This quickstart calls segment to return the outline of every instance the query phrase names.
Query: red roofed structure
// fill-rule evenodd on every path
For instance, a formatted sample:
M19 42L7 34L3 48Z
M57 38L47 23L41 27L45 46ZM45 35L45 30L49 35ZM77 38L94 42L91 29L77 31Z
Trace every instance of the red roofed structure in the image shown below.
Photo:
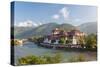
M71 41L68 43L75 44L80 44L80 40L83 40L84 42L83 38L85 37L85 33L84 33L79 30L75 29L68 31L68 32L64 30L60 30L59 28L55 28L54 31L53 29L51 34L46 36L44 42L47 43L52 43L52 39L54 41L55 39L55 44L59 44L60 39L63 38L67 41Z

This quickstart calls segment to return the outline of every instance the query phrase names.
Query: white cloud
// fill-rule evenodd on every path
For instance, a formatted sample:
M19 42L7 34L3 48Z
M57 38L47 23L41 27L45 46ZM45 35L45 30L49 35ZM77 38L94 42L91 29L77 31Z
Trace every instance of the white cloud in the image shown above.
M43 23L42 22L38 22L38 25L42 25Z
M68 20L69 16L69 12L67 7L64 7L58 11L58 13L53 15L52 18L55 19L59 19L61 17L65 18L64 19L64 20Z
M63 7L60 11L60 14L65 18L63 19L67 20L69 16L69 12L67 7Z
M59 14L56 14L52 16L54 20L55 19L59 19L60 15L59 17Z
M17 26L22 27L33 27L31 26L36 27L39 25L37 23L30 20L26 20L28 21L20 22L18 23Z
M39 26L39 24L35 22L33 22L33 26L35 27Z
M38 20L35 22L39 25L38 26L43 24L43 22Z

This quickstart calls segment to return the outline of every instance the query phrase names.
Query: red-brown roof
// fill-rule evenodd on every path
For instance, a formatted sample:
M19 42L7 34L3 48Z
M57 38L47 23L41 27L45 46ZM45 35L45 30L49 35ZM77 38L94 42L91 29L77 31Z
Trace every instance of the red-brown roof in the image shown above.
M52 33L55 31L60 33L56 34L52 34L47 36L48 38L53 39L57 39L63 36L63 37L70 36L83 36L85 34L82 32L79 31L81 30L76 30L74 29L68 32L64 31L65 30L60 30L57 28L55 29L54 29Z

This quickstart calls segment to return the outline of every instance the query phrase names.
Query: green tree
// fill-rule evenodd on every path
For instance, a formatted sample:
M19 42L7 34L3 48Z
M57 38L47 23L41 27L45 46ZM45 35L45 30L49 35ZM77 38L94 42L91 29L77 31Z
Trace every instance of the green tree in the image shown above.
M62 37L61 39L60 37L59 43L64 44L66 44L66 41L64 37Z
M79 43L83 48L85 45L85 37L80 37L79 39Z
M34 36L29 38L28 39L28 40L36 43L42 43L44 39L42 36Z
M66 44L73 42L69 39L67 41L66 39Z
M97 36L93 34L91 34L87 36L86 39L86 47L89 48L96 48L97 46Z

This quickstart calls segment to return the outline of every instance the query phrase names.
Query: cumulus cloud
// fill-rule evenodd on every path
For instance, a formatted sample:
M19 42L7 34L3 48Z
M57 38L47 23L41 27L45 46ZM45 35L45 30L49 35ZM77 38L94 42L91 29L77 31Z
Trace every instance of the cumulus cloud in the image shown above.
M55 19L59 19L60 15L59 17L59 14L56 14L52 16L54 20Z
M35 21L37 22L38 26L43 24L43 22L39 20Z
M55 14L51 17L54 19L60 19L58 18L63 17L65 21L66 20L69 18L69 12L67 7L64 7L60 9L57 14Z
M38 25L42 25L43 23L42 22L38 22Z
M64 18L65 19L67 20L69 16L69 12L67 7L63 7L60 11L60 13Z
M31 26L36 27L39 25L37 23L30 20L26 20L28 21L20 22L18 23L17 26L22 27L33 27Z

